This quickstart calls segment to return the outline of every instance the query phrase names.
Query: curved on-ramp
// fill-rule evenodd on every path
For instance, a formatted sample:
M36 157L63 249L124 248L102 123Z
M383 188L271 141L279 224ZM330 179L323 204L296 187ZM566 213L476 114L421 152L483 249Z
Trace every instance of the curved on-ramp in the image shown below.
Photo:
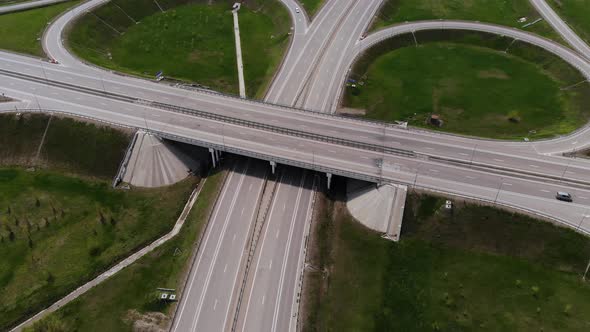
M334 73L325 100L333 100L329 110L334 113L339 105L344 89L344 83L348 74L348 69L352 67L355 61L367 50L383 41L400 35L412 33L419 31L438 30L456 30L482 32L509 37L541 48L557 56L578 70L586 79L590 81L590 63L576 52L556 42L540 36L514 28L506 27L488 23L452 20L439 20L435 21L426 21L410 22L388 27L371 34L364 39L358 41L355 45L347 54L342 66ZM590 142L590 123L573 133L562 137L534 142L540 153L549 154L559 154L570 150L574 147L588 146ZM498 144L505 144L505 142L498 142Z

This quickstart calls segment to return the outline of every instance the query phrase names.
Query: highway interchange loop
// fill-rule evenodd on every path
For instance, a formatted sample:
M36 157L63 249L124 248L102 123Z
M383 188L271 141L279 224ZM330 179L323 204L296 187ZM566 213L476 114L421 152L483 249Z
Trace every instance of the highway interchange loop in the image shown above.
M410 22L394 25L360 38L381 6L383 0L328 0L310 23L306 15L298 12L299 3L292 0L281 0L293 17L293 32L291 43L264 101L246 100L209 91L194 91L110 72L85 63L71 54L64 45L64 30L78 17L109 0L90 0L68 11L55 20L44 33L42 44L47 55L60 63L54 64L6 52L0 52L0 89L18 101L0 104L0 111L51 110L148 131L163 137L289 165L376 182L403 183L430 191L473 199L526 212L567 225L585 234L590 234L590 164L584 160L562 157L562 153L590 147L590 126L586 125L572 134L549 140L530 142L508 142L452 135L332 115L336 110L348 70L360 54L384 39L421 30L470 30L505 36L538 46L558 56L590 79L590 48L541 0L529 1L573 49L524 31L486 23L449 20ZM310 192L294 191L283 196L286 202L293 201L293 197L303 196L302 207L310 204ZM292 319L280 320L274 311L271 328L294 328ZM572 192L575 203L559 202L553 197L558 190ZM240 189L250 180L237 176L231 179ZM298 242L303 243L303 230L288 230L284 233L299 235ZM198 307L202 307L205 295L199 295ZM198 317L185 323L196 327ZM299 255L299 245L293 245L295 256ZM294 211L293 218L305 218Z

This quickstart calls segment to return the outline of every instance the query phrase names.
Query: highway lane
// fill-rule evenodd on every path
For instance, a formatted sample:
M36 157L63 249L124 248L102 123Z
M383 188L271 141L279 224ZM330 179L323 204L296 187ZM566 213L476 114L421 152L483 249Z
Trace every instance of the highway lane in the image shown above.
M342 23L341 28L324 50L317 69L310 78L305 91L306 98L298 101L297 106L304 108L326 112L331 109L327 106L326 92L330 90L332 85L336 83L333 75L339 68L343 68L343 62L348 52L356 43L362 35L364 31L368 29L370 23L380 7L382 0L369 0L355 3Z
M416 177L415 181L417 185L426 186L430 183L429 181L440 180L437 176L433 176L437 171L441 172L441 170L437 170L434 166L431 167L429 163L428 165L430 166L426 166L424 167L428 167L428 174L419 174ZM511 193L518 194L521 187L525 189L530 190L530 188L526 188L526 186L521 184L515 186L515 184L511 183L510 184L506 184L506 187L510 187L514 185L515 189L511 191L509 189L506 194L505 191L507 190L502 190L503 183L500 183L500 186L498 192L498 197L496 200L500 203L502 203L505 196L509 195L513 194ZM375 161L379 159L378 153L376 156L373 152L373 155L369 156L363 155L362 158L371 161L369 162L364 161L369 165L362 165L364 166L356 169L361 170L367 171L368 170L373 170L374 172L375 165ZM477 192L478 190L487 195L488 191L493 191L492 187L494 186L490 183L485 182L485 179L481 178L483 179L477 180L482 182L483 183L487 183L483 190L480 186L475 187L474 191ZM389 160L384 163L386 165L392 165L393 171L390 171L398 173L401 168L406 167L407 164L402 165L396 161L389 161ZM305 142L303 147L300 142L296 148L292 145L288 146L284 146L278 147L281 149L291 150L295 151L299 148L304 148L306 143L307 144L313 145L315 143L313 142ZM172 125L174 127L181 127L182 125L181 120L177 120L180 122L171 122L167 121L165 122L161 121L159 125L164 126L168 126ZM241 138L242 140L246 139L250 139L250 135L252 135L252 137L259 137L255 135L257 134L251 133L249 131L245 131L241 133ZM160 112L154 112L154 110L150 109L149 108L149 112L145 112L144 116L149 117L149 116L153 116L157 114L161 116L162 116ZM212 131L215 130L219 131L219 130L223 131L224 125L219 126L215 127L213 124L209 123L207 125L211 126ZM465 177L462 178L463 183L462 184L468 187L468 181L473 180ZM477 145L474 149L473 156L474 158L478 158ZM332 156L338 153L336 150L336 153L332 152L331 153L329 149L328 148L326 156ZM187 104L194 102L185 96L184 101ZM100 90L100 86L104 81L105 77L102 77L102 81L101 84L96 84L96 85ZM278 303L282 303L283 299L279 296L277 302ZM313 164L315 157L312 152L311 161ZM542 195L548 194L544 192L540 190L539 190L539 195L544 194ZM390 172L387 168L383 173L386 173L385 176L389 176L386 174ZM337 134L338 134L339 130L329 129L327 130L332 130ZM572 216L568 216L568 218L575 219L576 215L575 218L572 214ZM420 166L416 166L418 171L420 172ZM377 139L378 135L377 136L374 132L374 138ZM533 187L537 188L538 184L534 184ZM465 192L469 192L469 190L473 190L472 189L468 189L467 188ZM211 104L210 107L216 107L214 104ZM323 156L318 158L318 160L322 159L324 157ZM386 141L387 139L382 137L381 139ZM440 186L444 187L444 183L439 185ZM193 128L192 129L200 128L198 126ZM447 172L443 168L442 172ZM578 197L578 193L575 193L576 197ZM191 131L187 132L185 129L185 134L190 132ZM464 152L458 152L458 154L461 153L466 153ZM95 83L99 81L95 79ZM146 120L146 125L147 127L148 123ZM469 175L467 176L471 176L475 178L475 176ZM412 179L408 178L407 181L411 180ZM205 308L208 306L204 306L201 308ZM108 77L107 78L107 80L112 78ZM179 128L174 128L175 131ZM190 134L195 135L195 132ZM467 178L468 179L466 184L465 182ZM487 190L484 190L486 187L487 185ZM258 104L257 106L254 108L258 108ZM306 125L304 124L300 124L304 126ZM408 168L409 171L412 168ZM446 177L442 180L446 180ZM582 195L586 195L583 192ZM213 306L215 306L215 303L213 303ZM289 299L288 295L286 298ZM517 198L521 196L516 196ZM295 209L293 212L297 211ZM552 198L549 195L550 199ZM104 75L108 76L108 74ZM150 120L150 124L151 126L151 122ZM236 128L234 127L234 129L238 129ZM456 187L460 187L462 186L458 186ZM562 208L561 205L560 208ZM498 159L500 158L495 158ZM526 193L525 196L527 195Z
M561 177L564 170L568 169L567 178L583 179L590 175L588 162L584 160L575 160L554 156L540 156L532 144L524 145L462 138L428 132L410 131L378 124L358 121L342 118L326 117L320 114L292 111L282 108L277 112L269 112L274 106L256 103L244 103L236 98L227 98L217 95L206 95L213 100L209 102L200 101L200 108L218 114L222 114L290 129L343 138L355 141L414 151L424 154L489 165L497 167L509 167L517 170ZM29 91L34 88L37 96L42 95L52 98L69 95L67 89L50 87L10 78L0 82L0 86L10 86L2 91L16 90ZM107 104L104 100L96 104L96 96L83 96L77 94L73 97L77 104L100 105ZM174 101L182 106L193 107L194 100L188 97L189 91L185 91L186 98ZM46 69L38 74L52 79L60 74ZM169 114L166 110L153 109L150 114ZM226 101L223 107L216 103L215 98ZM239 107L248 106L249 112ZM172 101L174 97L170 95L168 99ZM67 79L67 74L61 76ZM328 119L337 121L325 121Z
M590 48L568 25L565 21L561 19L558 15L545 0L528 0L532 5L541 15L565 41L583 56L590 60Z
M352 0L344 0L340 1L332 0L328 0L322 8L310 26L306 34L304 42L291 48L275 80L273 85L269 90L265 100L276 104L293 105L293 100L296 99L301 87L310 75L313 70L314 64L317 60L326 44L328 43L333 32L337 30L339 21L347 14L347 9L356 1Z
M71 0L38 0L32 1L17 3L12 5L0 6L0 15L18 11L22 11L35 8L48 6L51 5L63 2L69 1Z
M432 29L444 28L449 29L467 29L507 35L543 47L549 51L555 52L561 57L578 67L588 76L588 67L583 65L586 61L557 43L542 38L535 35L514 29L476 22L438 21L430 22L415 22L394 26L372 34L365 40L356 42L354 48L340 53L347 56L346 61L336 61L340 64L333 70L324 69L332 73L332 77L328 79L317 79L321 82L330 82L329 89L322 89L322 109L334 112L337 105L337 98L340 94L347 70L357 54L370 46L372 39L378 39L402 33L424 29L424 25L430 25ZM76 68L76 72L82 72L88 70L94 72L95 86L105 85L99 80L124 81L128 84L122 89L127 90L132 86L139 86L152 90L162 89L170 91L175 89L158 86L151 82L135 78L123 77L98 69L84 65L70 54L63 45L61 36L64 29L70 21L87 10L106 2L106 0L92 0L68 12L51 25L44 35L43 41L44 49L53 57L59 60L63 65ZM548 154L557 154L568 151L582 149L590 146L590 127L564 138L534 143L538 152ZM277 82L288 81L293 83L288 84L300 84L301 80L285 76L281 73L296 67L301 72L308 64L299 65L290 62L289 58L301 56L302 51L296 52L302 46L296 42L305 39L296 37L308 29L306 20L300 18L294 22L295 34L294 42L276 79ZM322 25L333 25L336 19L332 16L325 18L334 8L343 8L344 2L328 1L314 20L312 28ZM288 7L293 17L298 17L294 11L295 3L291 0L282 0ZM363 21L357 14L351 14L352 20ZM269 96L275 95L272 85ZM155 95L150 92L141 92L145 95ZM320 41L313 44L320 45L326 41ZM170 97L163 96L163 101ZM326 33L322 29L320 35ZM355 32L349 36L357 36ZM308 103L315 104L313 100Z
M264 227L255 256L253 268L248 276L248 285L245 293L247 300L242 306L236 328L237 331L293 331L296 327L297 294L300 263L300 255L306 236L304 231L305 225L311 218L311 205L313 197L313 174L304 170L284 169L270 211L269 218Z
M253 135L261 135L256 131L245 133L228 131L233 137L220 135L220 127L214 127L211 134L200 133L196 138L202 141L237 146L243 149L275 155L299 163L306 162L308 167L319 164L329 167L344 169L352 172L380 177L384 180L390 180L440 191L489 200L498 189L500 179L510 178L513 183L509 186L502 188L503 196L510 192L525 198L521 200L503 202L517 208L529 210L557 218L561 222L573 225L582 213L580 209L588 208L590 193L585 189L576 189L566 184L551 184L544 180L529 180L491 174L472 169L434 163L425 160L388 156L375 152L351 149L330 152L329 144L314 142L307 142L314 148L311 152L297 140L292 141L288 140L278 142L272 138L266 138L264 147L252 140ZM136 104L137 112L145 112L147 118L123 115L113 112L105 115L106 120L143 127L142 122L146 121L147 126L152 129L172 131L186 137L195 136L195 128L207 127L211 124L206 121L193 121L190 116L172 114L163 122L150 117L149 108ZM553 197L556 190L571 191L577 203L571 204L556 201ZM40 102L57 109L72 108L71 104L65 105L60 101L42 99ZM85 105L74 111L80 115L88 111ZM323 144L325 153L317 154L313 152L322 149ZM383 158L383 168L378 167L378 161ZM92 115L98 110L90 110ZM417 169L421 173L415 177ZM343 157L352 160L346 162Z
M240 274L247 242L255 216L264 181L259 181L266 176L266 167L262 166L260 161L250 160L245 160L237 163L234 170L229 173L227 181L223 188L211 218L193 268L188 279L186 288L183 292L172 331L225 331L231 326L233 315L232 303L239 289L241 279Z

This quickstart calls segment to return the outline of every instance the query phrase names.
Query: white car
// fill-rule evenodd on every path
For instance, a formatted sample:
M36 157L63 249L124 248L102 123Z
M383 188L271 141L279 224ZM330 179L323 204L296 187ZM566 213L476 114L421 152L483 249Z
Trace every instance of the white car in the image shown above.
M296 12L296 13L300 13L300 9L297 7L295 8Z

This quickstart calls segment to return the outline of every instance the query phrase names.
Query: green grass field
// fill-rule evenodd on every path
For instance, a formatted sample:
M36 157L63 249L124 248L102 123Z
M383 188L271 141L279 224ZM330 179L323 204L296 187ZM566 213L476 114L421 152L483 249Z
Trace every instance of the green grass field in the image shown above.
M590 17L590 0L571 0L565 1L559 0L549 0L548 2L565 22L584 40L588 43L590 43L590 22L588 18Z
M589 311L590 283L581 281L581 276L590 256L590 239L574 232L526 217L490 208L458 203L452 216L441 209L443 200L435 198L410 195L405 212L404 231L398 244L381 239L379 235L363 227L344 212L335 212L334 218L321 221L319 227L327 230L320 236L330 241L323 248L326 264L316 266L327 271L321 279L323 286L306 293L306 297L312 297L311 316L303 330L307 331L587 331L590 324Z
M157 298L156 287L172 288L179 290L183 285L183 276L189 267L188 263L198 237L207 221L211 209L223 182L224 173L218 173L208 178L197 201L188 217L183 229L179 235L140 260L53 314L34 325L29 331L125 331L129 331L134 321L148 314L152 317L161 317L160 321L161 325L165 325L169 318L169 313L173 305L161 303ZM165 317L152 314L155 312L164 313ZM49 327L59 327L54 330L50 330Z
M101 127L67 118L53 117L49 124L49 115L27 114L18 117L13 114L2 114L0 118L0 166L10 166L14 165L27 166L40 166L75 174L106 179L112 179L115 175L129 143L132 134L107 127ZM44 133L47 128L47 133L38 160L35 159Z
M452 19L478 21L520 28L525 24L533 21L540 16L527 0L500 1L496 0L386 0L375 20L372 29L378 29L390 25L407 21L442 19ZM561 40L558 36L546 22L542 21L523 29L556 40ZM522 17L528 17L527 22L521 23L517 21Z
M158 189L121 191L111 189L110 181L82 179L51 171L28 172L19 168L2 168L0 172L0 257L0 288L3 298L0 307L0 329L4 329L25 315L32 314L76 288L131 252L170 230L196 180L190 179L172 186Z
M419 47L409 46L390 51L382 50L355 69L355 75L366 84L358 89L347 88L344 106L364 109L368 118L388 121L403 120L414 126L435 128L425 123L431 114L439 114L445 123L438 130L483 137L510 139L527 137L538 138L568 133L588 122L587 98L583 97L586 86L564 91L560 89L578 81L575 71L564 64L531 52L514 45L509 54L488 48L468 45L462 41L460 43L422 42Z
M50 6L2 15L0 15L0 45L1 49L38 56L43 56L44 54L41 43L38 39L42 36L48 22L65 10L79 3L79 1L71 1Z
M300 2L302 6L305 10L310 18L314 16L316 12L320 9L324 1L325 0L300 0Z
M152 1L142 0L124 1L116 0L83 17L74 27L68 37L69 46L80 57L104 67L150 77L162 69L165 76L195 82L213 89L236 94L238 86L233 24L229 1L216 1L210 6L198 0L186 6L187 1L168 1L163 4L163 8L172 8L161 14ZM254 96L262 94L279 63L288 41L290 19L285 8L276 0L252 0L245 2L239 13L241 39L247 95Z

